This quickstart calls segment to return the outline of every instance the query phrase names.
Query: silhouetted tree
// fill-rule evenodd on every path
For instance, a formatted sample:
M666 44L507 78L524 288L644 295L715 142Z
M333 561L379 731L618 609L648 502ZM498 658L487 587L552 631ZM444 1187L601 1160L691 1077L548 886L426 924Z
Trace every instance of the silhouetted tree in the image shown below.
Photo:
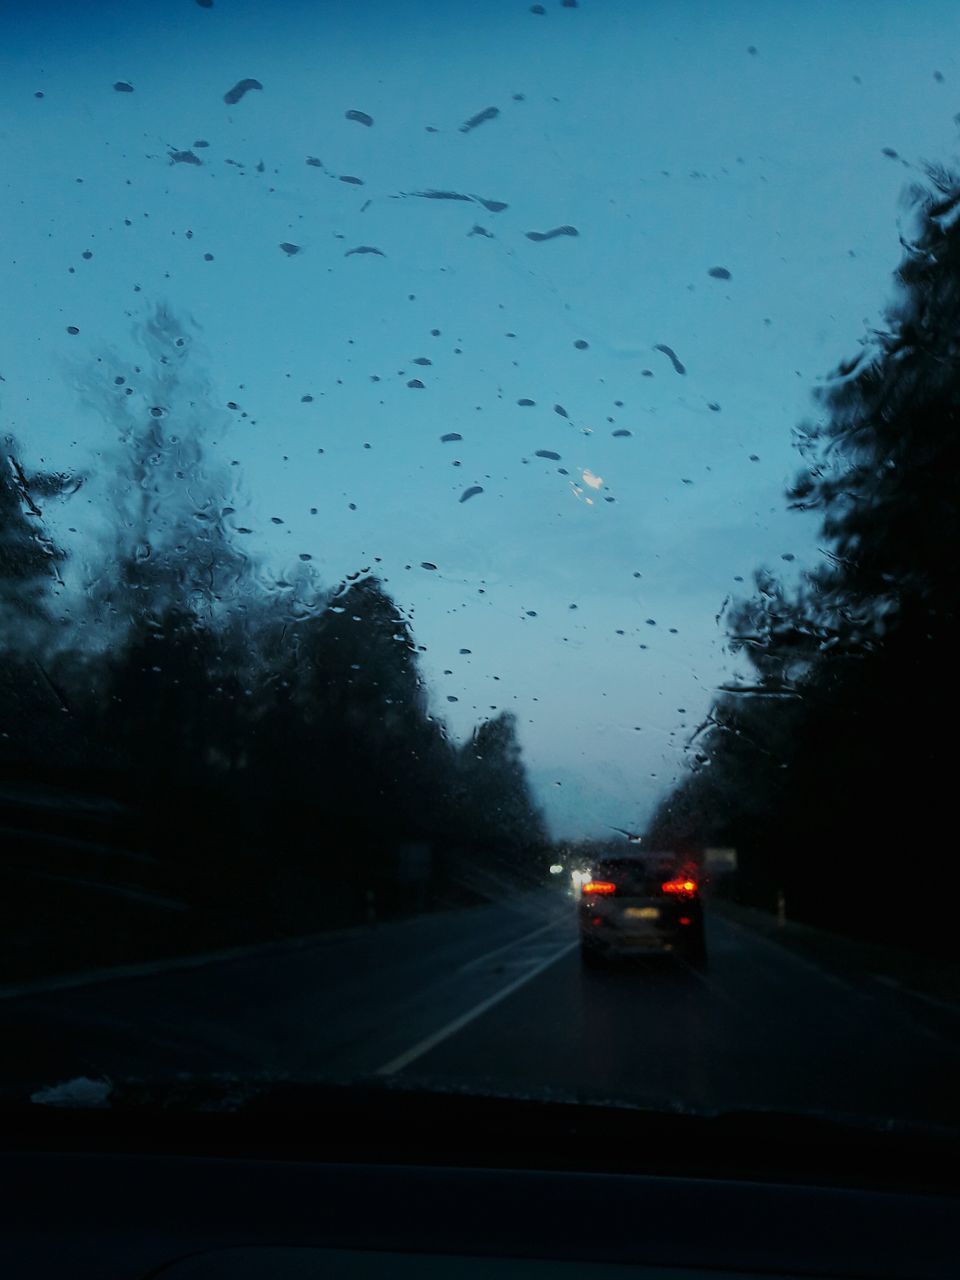
M459 886L463 861L520 876L526 851L544 840L542 821L530 797L513 719L505 716L481 726L466 749L457 747L430 708L410 622L377 578L362 569L334 589L321 587L308 563L278 574L255 562L243 545L249 532L236 522L236 488L208 458L210 435L227 423L199 369L191 332L161 306L139 327L137 362L111 355L82 379L86 401L106 420L114 443L100 452L91 479L97 523L78 537L83 553L72 559L45 535L39 500L69 489L69 477L26 474L10 441L0 476L0 721L7 757L42 771L54 763L121 795L136 813L147 856L138 861L137 887L185 899L220 937L242 928L295 930L361 916L373 891L381 913L444 897L411 892L404 850L426 850L434 881ZM61 927L82 930L83 920L65 898ZM178 913L156 929L156 944L166 946L172 921L188 919ZM108 899L99 899L98 929L109 929ZM51 583L61 593L53 618Z
M70 731L69 712L63 693L49 667L49 652L56 626L54 593L61 585L60 569L66 555L45 528L42 502L75 491L80 482L75 477L44 472L28 472L21 461L17 441L9 435L2 442L0 461L0 760L30 760L59 751Z
M543 870L541 854L548 842L543 817L532 796L522 758L515 716L509 712L502 713L480 724L460 752L460 794L474 844L490 867L508 876L512 874L532 880L540 877Z
M790 594L766 572L757 572L756 594L730 612L730 646L748 659L755 679L720 697L699 734L692 776L664 803L654 826L695 830L704 839L739 844L745 857L742 887L757 900L767 899L776 882L797 914L849 931L945 946L946 898L927 899L922 914L903 911L904 868L945 881L954 873L943 834L954 826L950 790L951 753L944 750L944 734L951 732L956 656L960 514L956 486L960 400L960 178L931 166L928 186L912 189L911 232L901 237L905 252L883 331L869 334L858 357L842 364L818 395L824 420L798 433L805 464L787 496L793 508L820 511L825 561Z

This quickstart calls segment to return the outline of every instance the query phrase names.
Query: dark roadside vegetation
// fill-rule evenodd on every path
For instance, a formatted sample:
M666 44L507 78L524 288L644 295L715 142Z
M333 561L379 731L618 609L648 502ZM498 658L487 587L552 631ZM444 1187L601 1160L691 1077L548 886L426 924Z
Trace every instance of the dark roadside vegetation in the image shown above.
M80 475L26 467L16 440L4 440L0 496L0 982L294 936L484 900L504 885L536 885L548 860L543 820L531 797L512 715L499 711L458 743L430 708L413 627L370 563L333 588L321 583L305 551L286 574L269 570L251 549L235 475L207 459L225 424L198 369L190 332L161 307L140 330L135 361L108 354L79 375L84 401L104 418L116 446L96 454L95 470ZM97 528L74 528L89 497L100 519Z
M945 958L956 956L956 862L957 830L955 725L960 533L958 494L960 387L960 176L929 165L926 184L911 191L911 226L902 225L903 254L883 330L869 333L859 354L841 364L818 391L819 416L796 432L803 468L786 496L792 508L819 513L823 564L788 585L766 569L756 571L754 594L731 604L726 615L730 645L745 660L742 680L722 690L691 742L692 766L657 811L647 837L657 847L734 846L739 868L723 887L735 902L772 913L780 902L790 919L855 939Z

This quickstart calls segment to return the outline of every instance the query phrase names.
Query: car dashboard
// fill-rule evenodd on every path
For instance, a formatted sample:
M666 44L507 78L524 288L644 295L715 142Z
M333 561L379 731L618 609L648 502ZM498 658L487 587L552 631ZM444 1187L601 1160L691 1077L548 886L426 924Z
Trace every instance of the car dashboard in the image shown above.
M954 1275L957 1200L941 1194L921 1195L842 1188L562 1171L326 1163L298 1160L33 1152L19 1151L2 1157L3 1215L0 1272L9 1280L57 1276L80 1280L135 1280L163 1276L181 1280L295 1280L321 1276L376 1280L382 1276L591 1278L706 1277L858 1277L880 1280L937 1280Z

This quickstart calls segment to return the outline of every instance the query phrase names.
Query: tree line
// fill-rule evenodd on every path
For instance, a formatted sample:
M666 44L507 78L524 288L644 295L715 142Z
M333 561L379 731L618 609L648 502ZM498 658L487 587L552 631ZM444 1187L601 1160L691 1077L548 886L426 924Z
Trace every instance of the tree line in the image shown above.
M790 915L861 937L946 951L953 926L952 884L957 821L952 793L958 598L958 415L960 411L960 176L932 164L910 192L910 215L901 235L903 254L882 328L864 337L859 353L839 365L817 394L820 417L796 432L803 465L786 496L791 508L818 513L822 562L790 589L766 569L756 570L753 595L738 602L728 616L729 645L745 662L749 675L718 695L690 745L692 765L655 814L648 837L654 844L733 845L740 855L736 891L745 901L768 908L782 892Z
M141 329L138 363L111 357L84 378L83 399L106 420L115 439L85 475L27 469L16 440L5 438L0 476L0 774L7 779L40 779L116 799L126 817L113 843L135 846L156 868L126 867L119 880L133 893L205 906L208 921L243 915L252 930L270 920L292 930L478 898L498 884L537 881L548 836L527 780L514 717L506 711L480 723L465 742L456 742L432 709L410 620L368 565L334 586L322 584L305 554L288 573L272 569L248 549L236 482L208 459L207 439L224 425L196 363L189 331L160 307ZM23 863L39 859L48 900L56 895L45 858L33 849L14 858L16 894L40 892ZM70 545L49 531L88 497L96 518ZM80 882L89 871L60 851L55 876Z

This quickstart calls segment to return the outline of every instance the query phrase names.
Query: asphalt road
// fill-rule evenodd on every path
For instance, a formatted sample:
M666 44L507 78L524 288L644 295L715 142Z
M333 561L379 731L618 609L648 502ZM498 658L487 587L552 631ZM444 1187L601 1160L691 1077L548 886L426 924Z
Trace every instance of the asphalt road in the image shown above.
M376 1073L538 1094L553 1091L645 1103L713 1108L765 1107L960 1125L960 1016L932 1009L870 978L857 986L716 914L708 913L709 971L703 975L675 963L638 962L593 972L581 970L571 901L543 892L496 905L333 935L304 947L261 951L234 958L60 989L5 995L0 1001L0 1037L6 1047L1 1077L21 1091L76 1077L160 1076L181 1071L343 1078Z

